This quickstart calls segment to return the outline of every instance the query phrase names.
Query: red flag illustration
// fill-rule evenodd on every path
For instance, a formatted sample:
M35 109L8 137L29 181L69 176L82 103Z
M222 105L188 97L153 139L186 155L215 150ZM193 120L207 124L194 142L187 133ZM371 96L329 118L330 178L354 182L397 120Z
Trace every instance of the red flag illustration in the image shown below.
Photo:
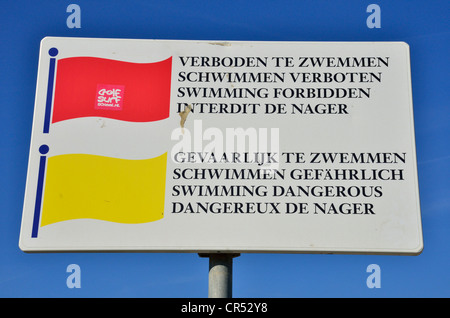
M82 117L103 117L133 122L146 122L160 120L168 118L170 105L170 90L172 58L153 63L133 63L93 57L73 57L58 60L54 98L52 123Z

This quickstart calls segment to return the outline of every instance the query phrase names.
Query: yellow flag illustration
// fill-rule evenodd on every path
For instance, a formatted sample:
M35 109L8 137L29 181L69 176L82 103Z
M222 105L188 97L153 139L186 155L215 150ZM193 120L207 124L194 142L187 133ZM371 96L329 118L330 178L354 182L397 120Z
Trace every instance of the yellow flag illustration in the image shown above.
M144 223L163 219L167 153L158 157L140 160L121 159L87 154L73 154L59 155L48 158L48 165L45 183L45 190L42 213L41 226L67 220L86 218L122 223Z

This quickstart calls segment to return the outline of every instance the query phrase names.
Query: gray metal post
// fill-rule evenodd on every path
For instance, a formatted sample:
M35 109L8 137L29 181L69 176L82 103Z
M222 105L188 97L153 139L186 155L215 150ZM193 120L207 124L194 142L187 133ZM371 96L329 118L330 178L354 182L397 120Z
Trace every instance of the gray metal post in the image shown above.
M214 253L212 254L199 254L200 257L209 257L209 272L208 295L209 298L232 298L232 278L233 258L241 255L234 252L234 254L228 253Z

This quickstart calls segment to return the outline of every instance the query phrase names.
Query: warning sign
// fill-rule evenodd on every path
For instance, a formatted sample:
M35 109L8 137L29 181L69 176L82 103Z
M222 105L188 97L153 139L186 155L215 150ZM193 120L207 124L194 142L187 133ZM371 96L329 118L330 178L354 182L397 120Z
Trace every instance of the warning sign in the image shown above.
M139 40L50 38L42 40L37 91L20 244L23 251L113 251L347 253L418 254L423 248L415 149L409 54L409 46L399 42L365 43L159 41Z

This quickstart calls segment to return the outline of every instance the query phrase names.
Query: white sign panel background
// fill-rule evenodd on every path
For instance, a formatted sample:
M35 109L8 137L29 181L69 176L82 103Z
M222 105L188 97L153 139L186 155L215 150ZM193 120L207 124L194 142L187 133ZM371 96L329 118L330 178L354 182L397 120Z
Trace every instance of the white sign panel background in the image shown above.
M304 42L231 42L45 38L41 45L34 120L20 240L19 246L25 251L106 251L348 253L417 254L423 249L415 149L409 54L409 46L399 42L360 43Z

